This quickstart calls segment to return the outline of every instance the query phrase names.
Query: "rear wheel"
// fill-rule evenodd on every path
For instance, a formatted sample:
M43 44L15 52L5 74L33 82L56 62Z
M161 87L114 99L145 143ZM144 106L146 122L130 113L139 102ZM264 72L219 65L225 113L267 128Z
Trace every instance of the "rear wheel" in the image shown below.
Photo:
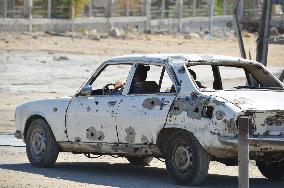
M262 174L264 176L269 179L274 180L284 180L284 162L257 162L257 165L259 170Z
M59 148L57 144L54 136L48 124L45 120L41 119L36 119L31 122L31 123L28 129L26 139L26 150L28 158L31 164L38 167L50 167L56 162L59 152Z
M209 154L206 152L193 135L185 132L181 131L175 134L170 140L166 149L166 155L165 160L166 164L166 168L171 177L174 179L177 184L182 185L188 184L191 185L198 185L204 181L207 176L210 160Z
M127 157L127 159L131 164L135 165L144 166L148 166L153 159L153 157Z

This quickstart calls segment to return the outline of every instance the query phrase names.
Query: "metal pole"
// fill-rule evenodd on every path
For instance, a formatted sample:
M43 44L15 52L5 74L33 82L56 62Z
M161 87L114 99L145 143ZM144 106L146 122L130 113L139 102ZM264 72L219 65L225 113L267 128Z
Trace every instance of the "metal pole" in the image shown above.
M253 0L253 15L257 14L256 13L256 0Z
M233 14L236 28L238 40L241 56L242 58L246 59L246 54L244 46L243 39L241 33L241 31L238 18L238 7L240 0L236 0L233 5Z
M227 0L223 0L223 15L227 15Z
M32 21L32 14L33 0L28 0L28 12L29 26L29 32L32 32L33 28Z
M107 17L112 17L113 16L114 6L114 0L108 0L108 5L107 9L108 7L107 12Z
M179 32L182 32L183 28L182 18L183 10L183 0L177 0L176 4L177 8L177 16L179 24L178 29Z
M245 10L244 4L244 0L240 0L240 5L239 12L240 10L239 15L239 19L242 20L244 16L244 8Z
M3 11L3 17L6 18L7 18L7 0L4 0Z
M48 0L48 17L50 20L51 16L51 12L52 4L52 0Z
M238 140L238 157L239 175L238 182L239 188L248 188L249 186L249 118L247 117L240 117L238 120L238 133L239 131Z
M151 33L151 0L145 0L145 11L146 19L145 30L146 32L150 31Z
M90 5L89 3L88 16L91 17L93 16L93 0L91 0Z
M196 15L196 0L193 0L193 7L192 5L193 17L197 16Z
M263 3L262 14L259 31L258 33L257 46L257 50L256 61L257 61L261 63L265 66L267 65L268 45L270 34L270 24L272 8L272 1L270 0L264 0Z
M210 0L210 10L209 25L209 31L210 35L209 33L209 38L212 39L213 33L213 22L214 10L215 0Z
M126 16L129 16L129 0L126 0Z
M283 70L281 75L279 79L282 83L284 80L284 70Z
M72 25L71 29L72 35L72 39L74 37L73 34L74 36L75 26L75 0L72 0L72 4L71 15Z
M162 0L161 9L161 19L164 19L165 17L165 0Z
M11 8L12 12L12 17L15 18L15 0L13 0L12 3L12 10Z

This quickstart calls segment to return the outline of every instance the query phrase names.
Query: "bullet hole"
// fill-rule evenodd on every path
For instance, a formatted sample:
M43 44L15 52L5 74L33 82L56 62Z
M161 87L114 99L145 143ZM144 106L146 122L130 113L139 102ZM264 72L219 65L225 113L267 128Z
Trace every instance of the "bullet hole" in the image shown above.
M216 110L215 116L217 120L222 120L224 118L225 114L223 111L219 110L217 112Z
M135 131L132 127L128 127L130 128L125 129L125 131L127 134L125 138L125 140L129 143L131 143L135 141L135 135L136 135Z
M104 138L105 137L103 132L102 131L98 131L93 127L89 127L91 128L86 129L86 138L90 140L99 141L103 140Z

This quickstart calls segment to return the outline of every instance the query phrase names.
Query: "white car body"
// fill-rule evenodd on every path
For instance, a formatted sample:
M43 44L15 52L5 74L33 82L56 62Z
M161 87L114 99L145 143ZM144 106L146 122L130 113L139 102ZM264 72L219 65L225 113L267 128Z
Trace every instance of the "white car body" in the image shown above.
M272 90L266 89L258 91L254 90L224 91L200 91L191 78L186 68L186 63L192 64L199 63L221 65L255 65L261 68L284 89L283 84L263 66L257 62L234 57L210 55L168 55L160 54L156 55L137 55L112 58L101 65L84 85L87 85L90 80L95 77L106 64L114 64L127 63L133 65L129 73L128 78L121 95L99 96L80 96L81 88L77 94L69 98L40 100L22 104L16 108L16 137L24 139L30 120L39 117L44 118L49 125L62 151L67 151L77 153L114 154L125 156L129 155L136 156L149 156L162 157L162 148L167 134L161 135L168 131L179 129L185 130L193 134L205 150L213 157L226 159L237 158L237 119L241 116L251 116L255 130L251 133L250 137L261 138L269 138L273 140L284 141L284 90ZM128 94L136 66L138 62L149 64L165 65L175 86L177 92L173 94L158 94L132 95ZM284 145L263 144L254 145L250 148L252 156L260 157L267 153L281 153L284 157ZM211 117L206 117L207 106L214 108Z

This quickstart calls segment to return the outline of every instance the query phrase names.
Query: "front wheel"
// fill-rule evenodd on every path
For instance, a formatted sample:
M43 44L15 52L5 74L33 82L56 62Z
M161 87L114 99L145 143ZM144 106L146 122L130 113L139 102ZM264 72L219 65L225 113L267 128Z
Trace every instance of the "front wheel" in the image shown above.
M127 157L127 159L131 164L141 166L148 166L153 159L153 157Z
M59 152L59 148L51 129L50 128L46 121L42 119L36 119L31 122L31 123L28 129L26 139L26 150L28 158L31 164L38 167L50 167L56 162Z
M260 161L262 162L257 162L257 164L258 168L262 175L269 179L274 180L284 180L284 162L266 162Z
M205 179L207 177L210 160L209 154L207 153L192 134L184 132L185 131L180 131L175 134L170 140L166 149L166 157L165 155L166 168L171 177L174 179L177 184L182 185L188 184L191 185L198 185L202 183Z

